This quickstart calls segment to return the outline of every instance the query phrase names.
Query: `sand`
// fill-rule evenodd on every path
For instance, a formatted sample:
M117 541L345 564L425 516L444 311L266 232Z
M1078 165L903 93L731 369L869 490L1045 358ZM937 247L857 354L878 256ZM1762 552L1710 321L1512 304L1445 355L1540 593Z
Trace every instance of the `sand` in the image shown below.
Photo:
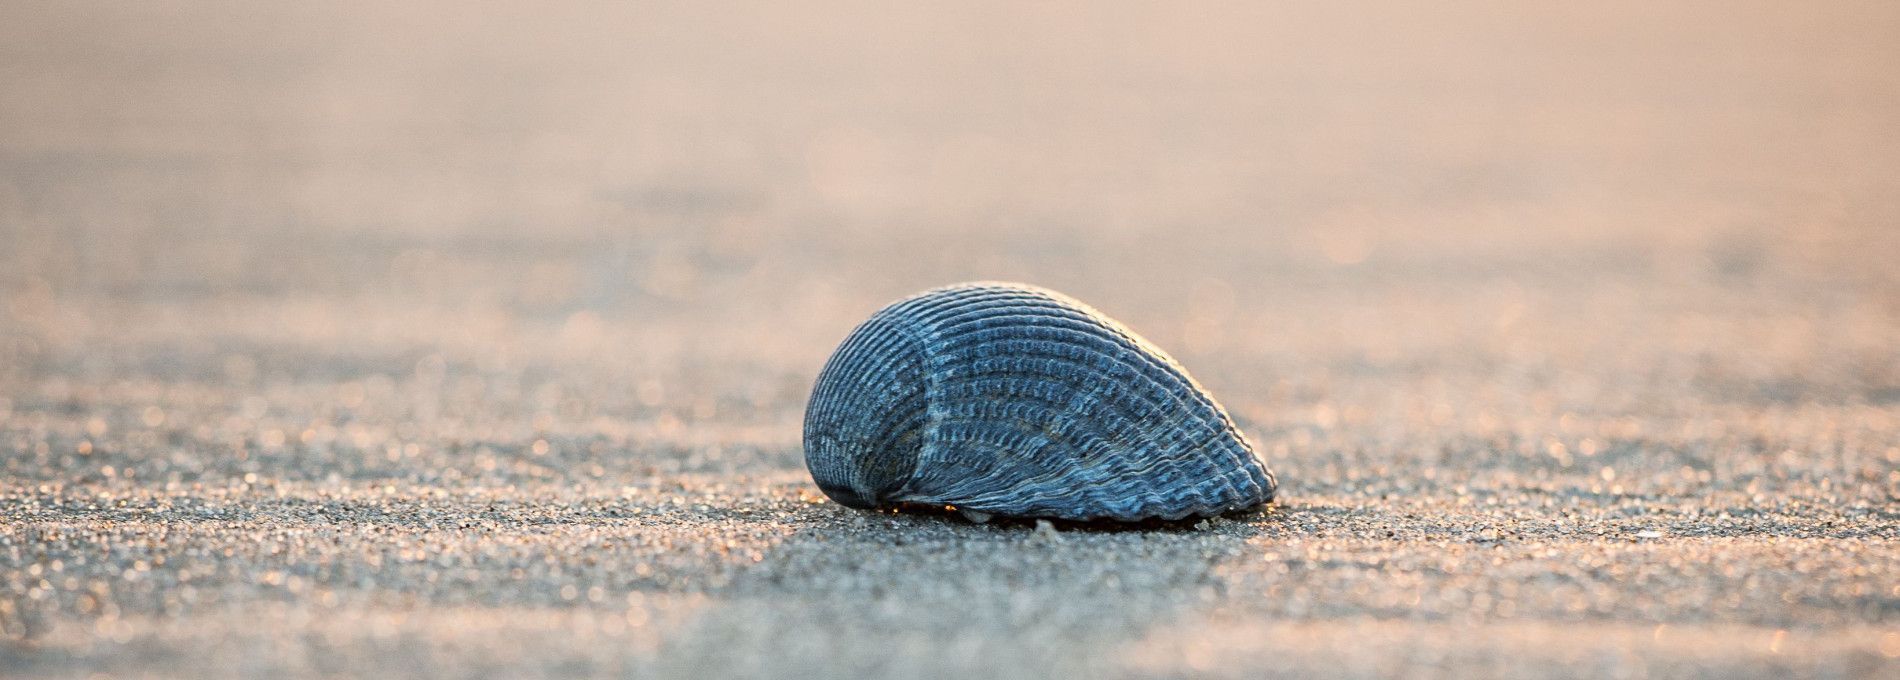
M59 3L0 9L0 375L0 674L11 677L1642 677L1888 677L1900 672L1900 114L1900 13L1890 3L1657 5L1509 11L1472 4L1293 9L1243 3L1188 12L1118 5L780 8L143 3ZM811 381L837 341L888 300L970 278L1020 280L1063 290L1120 319L1175 355L1233 414L1282 479L1281 501L1265 513L1177 526L1122 529L857 512L824 500L802 470L799 421Z

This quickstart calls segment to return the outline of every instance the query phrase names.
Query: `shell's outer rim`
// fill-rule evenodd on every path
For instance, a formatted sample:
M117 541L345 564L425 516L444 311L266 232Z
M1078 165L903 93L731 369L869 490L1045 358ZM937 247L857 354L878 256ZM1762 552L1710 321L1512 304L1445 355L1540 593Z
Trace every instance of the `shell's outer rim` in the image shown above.
M1152 522L1174 523L1202 519L1211 519L1263 514L1275 512L1280 506L1277 500L1269 499L1253 505L1217 508L1202 506L1184 514L1169 515L1155 514L1080 514L1034 513L1027 514L985 511L956 505L953 513L948 511L933 513L960 516L974 524L986 524L1000 520L1011 521L1046 520L1080 523L1113 523L1136 524ZM902 502L861 510L874 513L896 511L901 513L918 512L929 514L945 505L915 502Z
M1152 520L1174 521L1195 517L1216 517L1230 513L1253 511L1273 506L1279 502L1273 490L1269 490L1262 501L1252 504L1222 505L1198 505L1188 507L1177 513L1083 513L1037 512L1025 513L979 506L957 505L958 510L978 512L989 516L1028 519L1058 519L1072 521L1111 521L1138 522ZM908 505L936 505L926 501L903 501L883 504L877 507L886 509Z
M1223 506L1197 506L1179 514L1071 514L1049 513L1018 514L1005 512L979 511L991 516L1021 519L1047 519L1080 522L1101 522L1106 521L1132 523L1151 521L1173 522L1197 518L1214 518L1237 513L1258 512L1274 506L1275 502L1270 499L1257 504L1231 507Z
M1038 285L998 280L977 280L935 287L899 299L883 306L859 327L883 314L917 300L958 292L984 290L1035 295L1085 314L1140 353L1152 358L1180 379L1220 420L1248 454L1240 462L1253 468L1264 480L1257 502L1226 504L1201 504L1175 508L1176 512L1154 513L1079 512L1047 511L1021 512L1003 508L958 504L959 509L999 518L1024 519L1045 519L1078 522L1111 522L1134 523L1157 521L1171 522L1197 518L1211 518L1238 513L1258 512L1274 506L1278 495L1278 480L1250 438L1238 425L1222 404L1173 356L1112 316L1074 297ZM907 505L942 505L936 499L899 497L879 500L870 510L890 509ZM926 389L931 389L933 380L926 380Z

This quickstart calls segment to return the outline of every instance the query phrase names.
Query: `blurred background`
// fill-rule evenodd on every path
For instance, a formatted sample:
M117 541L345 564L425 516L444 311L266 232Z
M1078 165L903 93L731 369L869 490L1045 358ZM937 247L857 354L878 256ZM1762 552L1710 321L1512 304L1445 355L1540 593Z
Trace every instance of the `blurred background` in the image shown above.
M18 1L0 3L0 674L462 675L566 677L672 663L672 674L1050 677L1276 668L1298 675L1487 675L1874 675L1900 655L1893 509L1900 483L1900 2L1831 2L650 2ZM850 513L818 499L801 465L800 420L811 381L836 344L877 308L910 292L969 279L1025 280L1082 298L1167 348L1229 408L1283 480L1278 513L1205 531L1072 534L1053 548L1019 530Z
M241 420L198 417L186 440L282 442L308 430L362 474L395 434L339 432L334 409L383 398L386 426L469 428L469 438L522 443L547 430L607 439L628 450L675 439L641 465L732 467L703 457L707 439L741 447L775 467L794 466L803 393L833 345L881 303L924 288L969 279L1015 279L1053 287L1091 302L1169 348L1247 422L1265 426L1330 410L1352 422L1403 412L1502 422L1529 403L1537 414L1665 412L1713 404L1892 403L1900 399L1900 229L1900 11L1892 2L1641 2L1531 7L1518 3L886 3L246 2L10 2L0 14L0 294L0 414L71 403L66 436L83 437L91 420L138 425L155 398ZM244 471L190 446L136 465L159 477ZM78 469L55 453L9 460L16 473L59 477ZM663 428L717 422L719 431Z

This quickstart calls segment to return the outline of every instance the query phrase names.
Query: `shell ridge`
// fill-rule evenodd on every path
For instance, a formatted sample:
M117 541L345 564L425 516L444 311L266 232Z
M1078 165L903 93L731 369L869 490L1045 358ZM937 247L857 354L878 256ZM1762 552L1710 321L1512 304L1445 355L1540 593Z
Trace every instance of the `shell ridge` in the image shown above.
M978 503L978 509L1029 488L1057 485L1053 483L1071 478L1092 483L1069 485L1081 491L1098 489L1101 482L1110 481L1119 476L1148 476L1177 481L1220 474L1218 467L1194 460L1196 456L1209 456L1216 447L1220 449L1225 433L1196 421L1192 440L1181 442L1190 435L1186 428L1172 428L1169 439L1121 443L1118 448L1111 440L1122 439L1098 426L1089 426L1077 433L1072 425L1068 434L1073 454L1059 459L1073 464L1074 469L1054 468L1033 476L1019 476L1014 482L983 495L955 499L965 504ZM1242 492L1236 484L1222 490L1209 490L1199 485L1183 484L1177 491L1206 505L1216 498L1243 499L1254 494ZM1091 409L1080 413L1068 409L1067 415L1081 415L1066 422L1089 424L1110 420L1126 425L1134 422L1119 413L1109 400L1095 400L1112 410L1107 413ZM1020 380L1013 391L1004 393L1017 404L1028 399L1053 408L1050 413L1060 416L1068 402L1057 401L1046 394L1024 390ZM996 421L997 413L956 413L941 414L940 426ZM1045 431L1050 426L1040 423L1029 423L1019 431ZM1026 422L1022 415L1003 409L1012 424ZM1032 458L1046 457L1047 442L1028 454ZM1142 451L1177 451L1174 455L1137 455ZM1022 445L1017 442L1000 442L1003 449ZM1186 474L1191 465L1199 475Z
M967 319L950 328L938 327L933 334L933 358L938 365L931 373L942 393L945 377L959 374L942 368L943 360L968 352L983 354L997 351L984 341L1001 339L1030 347L1059 339L1081 342L1080 348L1116 363L1134 363L1133 369L1151 388L1132 392L1168 397L1179 412L1202 416L1208 405L1204 399L1195 399L1198 410L1180 400L1182 391L1192 393L1178 363L1152 361L1128 335L1093 318L1056 327L1013 328L1013 321L1041 321L1056 318L1012 308L1001 315L973 316L968 309L958 309ZM1196 455L1233 464L1227 467L1249 467L1238 453L1204 443L1219 438L1225 419L1188 418L1195 432L1191 435L1178 425L1156 438L1148 431L1146 447L1165 454L1146 456L1145 464L1137 467L1116 459L1135 456L1103 456L1123 473L1161 470L1170 479L1179 479L1174 473L1191 463L1186 458ZM1260 498L1260 490L1244 471L1238 481L1215 465L1198 466L1209 474L1202 477L1224 488L1209 490L1189 484L1178 490L1205 505L1210 491L1215 497L1239 499ZM979 499L960 499L988 503L1044 484L1078 476L1089 481L1101 481L1102 475L1089 475L1102 465L1098 461L1075 471L1056 468L1034 476L1024 477ZM1180 443L1189 436L1198 437L1199 443ZM961 338L949 332L962 329ZM1138 424L1140 418L1122 418ZM1030 335L1027 340L1008 336Z
M993 397L1020 399L1032 396L1050 408L1049 418L1067 418L1070 422L1093 423L1109 422L1119 425L1114 432L1104 431L1101 440L1127 440L1128 436L1118 436L1148 414L1165 411L1167 405L1154 401L1156 390L1124 390L1104 389L1114 383L1099 380L1076 383L1073 378L1085 364L1074 363L1073 354L1061 351L1029 357L1014 353L982 358L971 362L975 368L962 371L934 370L937 394L943 399ZM1202 440L1220 433L1205 418L1193 418L1188 422ZM1150 436L1138 444L1149 448L1168 449L1176 448L1170 441ZM1112 409L1106 413L1093 408L1078 410L1077 403L1093 404L1098 402L1108 404ZM1024 361L1043 357L1056 365L1043 367ZM1117 398L1110 401L1093 396L1112 392ZM1087 461L1093 464L1106 457L1090 456ZM999 372L1008 379L999 383ZM990 372L986 367L1005 370ZM1029 387L1046 388L1033 391ZM1067 395L1051 394L1065 391Z

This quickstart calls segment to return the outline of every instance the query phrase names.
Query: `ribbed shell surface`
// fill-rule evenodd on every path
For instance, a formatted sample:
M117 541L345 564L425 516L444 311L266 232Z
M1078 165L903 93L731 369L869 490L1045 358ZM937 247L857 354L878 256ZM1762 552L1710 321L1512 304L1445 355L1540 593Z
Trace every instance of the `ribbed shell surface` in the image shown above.
M1272 500L1276 481L1224 410L1173 359L1119 323L1060 293L1021 284L973 283L932 290L890 305L857 328L825 364L808 405L804 431L807 463L816 483L832 498L852 507L879 507L905 503L942 504L986 514L1083 520L1178 519L1252 508Z

